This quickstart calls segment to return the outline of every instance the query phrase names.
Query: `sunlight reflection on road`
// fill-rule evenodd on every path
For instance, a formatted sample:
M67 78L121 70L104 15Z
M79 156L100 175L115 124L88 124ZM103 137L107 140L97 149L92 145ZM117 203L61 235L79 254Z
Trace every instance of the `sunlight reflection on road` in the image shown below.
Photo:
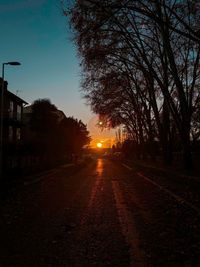
M99 185L102 181L103 165L103 161L102 159L98 159L97 164L96 171L97 177L96 175L96 180L95 184L92 189L91 196L89 203L89 207L91 207L93 205L94 199L99 189L100 190L102 191L103 187Z
M98 176L101 176L103 171L103 163L102 159L98 159L97 163L97 167L96 170L98 174Z

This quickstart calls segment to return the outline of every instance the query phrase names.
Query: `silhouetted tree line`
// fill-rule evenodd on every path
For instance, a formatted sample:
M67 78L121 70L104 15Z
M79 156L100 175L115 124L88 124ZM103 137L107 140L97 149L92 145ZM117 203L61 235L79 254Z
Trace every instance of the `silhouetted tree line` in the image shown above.
M144 158L149 155L154 159L157 154L161 152L164 162L170 164L173 160L173 151L182 153L185 168L193 168L191 148L199 139L200 133L200 122L199 118L200 110L200 70L199 66L200 46L200 2L193 0L182 1L160 0L138 0L134 1L124 0L78 0L72 1L62 1L64 14L70 17L70 24L74 34L74 40L77 46L83 68L82 81L82 86L85 96L95 113L105 115L109 120L112 126L124 125L135 153Z
M24 130L25 134L24 139L25 150L28 155L32 154L39 159L39 165L43 164L48 165L52 165L57 163L64 162L72 160L72 155L74 154L79 155L83 149L84 145L88 144L90 141L89 133L85 124L80 120L75 119L72 117L66 117L63 112L58 110L55 105L51 104L50 100L46 99L38 99L33 103L31 107L31 111Z

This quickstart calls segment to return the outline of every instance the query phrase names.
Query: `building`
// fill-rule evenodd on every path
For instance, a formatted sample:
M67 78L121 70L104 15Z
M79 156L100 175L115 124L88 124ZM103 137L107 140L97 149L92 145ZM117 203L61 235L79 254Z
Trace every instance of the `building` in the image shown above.
M3 104L3 130L2 134L3 154L3 169L12 168L16 163L15 161L16 155L14 156L17 147L20 143L22 134L23 120L23 110L24 106L28 103L16 95L11 92L7 89L8 85L7 81L4 81ZM0 93L2 89L2 78L0 78ZM0 100L0 104L1 106L1 102Z

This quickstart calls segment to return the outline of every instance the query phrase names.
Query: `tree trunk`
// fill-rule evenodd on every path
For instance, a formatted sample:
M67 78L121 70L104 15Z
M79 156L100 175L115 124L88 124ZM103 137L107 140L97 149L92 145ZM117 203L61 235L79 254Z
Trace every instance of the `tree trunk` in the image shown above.
M170 143L170 124L169 111L168 106L166 100L164 100L163 107L163 131L162 135L163 149L163 159L165 164L170 165L172 164L172 149Z
M184 129L183 132L182 140L183 144L182 143L183 147L183 158L184 168L187 170L192 170L194 167L191 151L190 142L190 131L188 129Z

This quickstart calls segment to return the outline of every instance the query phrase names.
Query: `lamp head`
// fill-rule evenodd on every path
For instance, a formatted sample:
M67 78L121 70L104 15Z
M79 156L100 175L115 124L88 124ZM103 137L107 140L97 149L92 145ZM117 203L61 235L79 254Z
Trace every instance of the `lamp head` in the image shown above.
M21 63L17 62L8 62L4 64L11 65L15 65L13 66L21 65Z

